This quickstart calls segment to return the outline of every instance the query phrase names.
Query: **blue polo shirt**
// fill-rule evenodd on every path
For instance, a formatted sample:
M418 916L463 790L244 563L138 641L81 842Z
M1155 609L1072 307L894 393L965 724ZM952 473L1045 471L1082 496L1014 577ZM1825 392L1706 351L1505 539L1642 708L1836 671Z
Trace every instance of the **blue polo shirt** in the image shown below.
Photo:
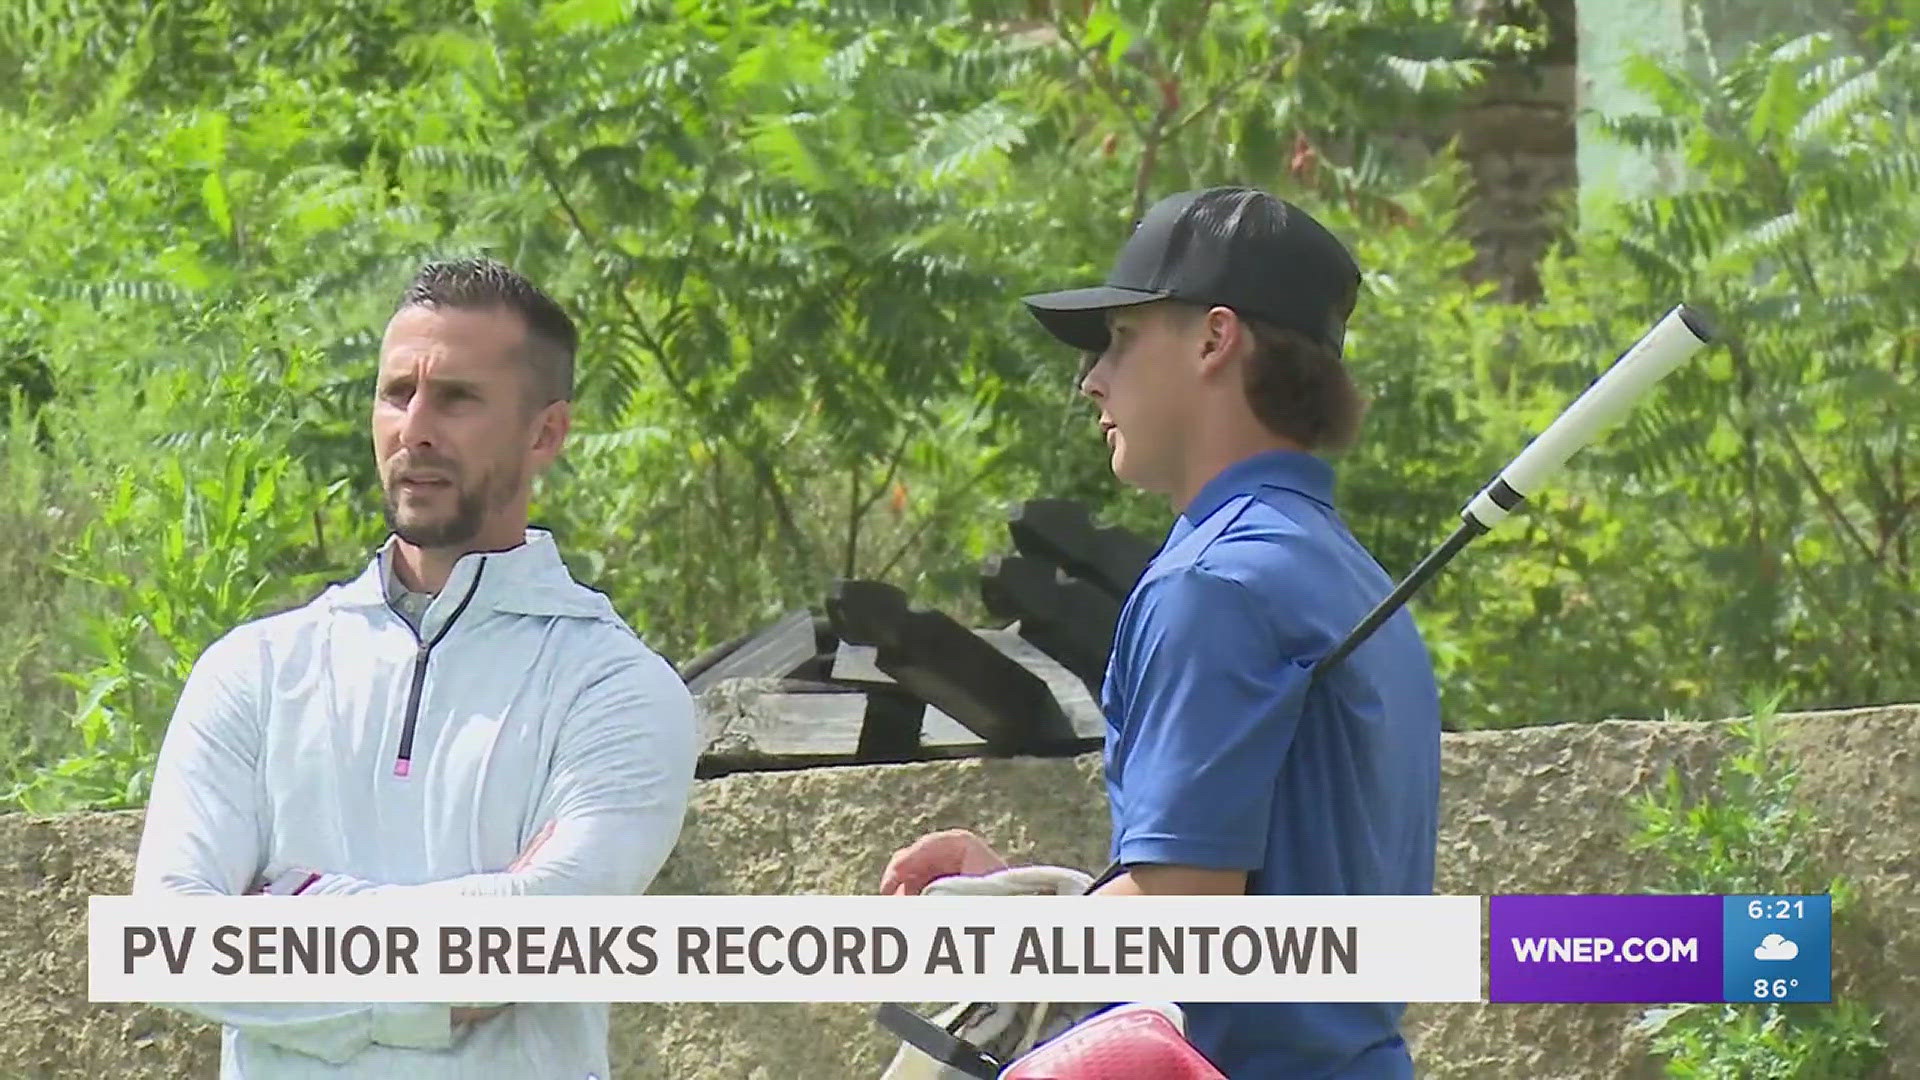
M1427 894L1432 892L1437 838L1440 726L1438 695L1428 652L1406 608L1309 689L1308 672L1392 589L1393 581L1335 515L1332 466L1309 454L1281 451L1243 459L1209 482L1182 514L1123 608L1102 695L1108 727L1104 758L1114 832L1113 857L1125 862L1250 871L1254 894ZM1192 1042L1232 1078L1411 1078L1412 1060L1397 1028L1405 1006L1394 1004L1197 1003L1185 1005Z

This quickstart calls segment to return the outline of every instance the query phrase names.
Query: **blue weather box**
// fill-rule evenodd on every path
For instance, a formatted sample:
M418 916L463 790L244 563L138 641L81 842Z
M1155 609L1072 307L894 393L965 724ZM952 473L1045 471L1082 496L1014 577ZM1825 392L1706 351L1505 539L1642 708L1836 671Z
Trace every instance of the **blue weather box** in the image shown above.
M1823 895L1744 895L1723 897L1723 993L1727 1002L1831 1002L1832 971L1831 896Z

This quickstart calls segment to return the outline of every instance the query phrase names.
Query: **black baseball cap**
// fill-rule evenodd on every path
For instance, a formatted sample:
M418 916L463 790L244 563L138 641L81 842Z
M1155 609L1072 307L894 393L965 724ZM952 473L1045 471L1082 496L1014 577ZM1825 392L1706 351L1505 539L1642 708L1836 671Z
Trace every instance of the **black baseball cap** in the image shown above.
M1358 266L1344 245L1317 221L1296 205L1259 190L1237 187L1217 187L1169 195L1149 209L1123 247L1104 285L1027 296L1023 303L1056 339L1089 353L1104 352L1110 340L1105 316L1109 310L1167 300L1231 308L1241 315L1300 332L1341 354L1347 320L1361 279Z

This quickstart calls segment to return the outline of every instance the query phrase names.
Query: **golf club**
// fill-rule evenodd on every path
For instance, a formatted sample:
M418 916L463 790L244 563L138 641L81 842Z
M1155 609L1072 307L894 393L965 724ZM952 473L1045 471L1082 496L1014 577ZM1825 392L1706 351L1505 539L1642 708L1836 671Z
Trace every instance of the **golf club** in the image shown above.
M1621 418L1657 382L1713 339L1713 328L1697 309L1678 304L1563 412L1463 508L1461 526L1427 557L1332 651L1315 664L1315 675L1346 657L1473 539L1488 532L1562 469L1567 460Z

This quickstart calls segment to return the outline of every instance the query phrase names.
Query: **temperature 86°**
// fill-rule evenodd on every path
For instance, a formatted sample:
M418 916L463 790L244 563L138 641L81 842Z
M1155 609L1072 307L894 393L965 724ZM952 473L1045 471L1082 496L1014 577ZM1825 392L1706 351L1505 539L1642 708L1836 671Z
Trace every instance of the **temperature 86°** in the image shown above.
M1797 988L1800 984L1800 980L1796 978L1790 979L1778 978L1773 980L1759 979L1754 981L1754 995L1755 999L1784 998L1792 988Z

